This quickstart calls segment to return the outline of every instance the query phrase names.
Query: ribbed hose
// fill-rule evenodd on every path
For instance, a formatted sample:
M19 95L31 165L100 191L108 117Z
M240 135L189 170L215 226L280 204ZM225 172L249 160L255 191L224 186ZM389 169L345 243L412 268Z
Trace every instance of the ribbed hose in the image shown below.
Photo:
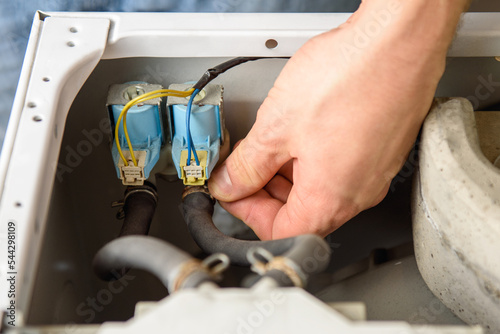
M232 264L247 266L251 264L247 257L247 253L254 248L262 248L269 252L274 256L281 256L293 261L298 270L307 275L323 271L329 263L330 257L330 248L323 239L315 235L304 235L296 237L278 240L266 241L252 241L235 239L225 235L218 230L213 223L212 218L214 202L209 195L203 192L192 192L184 196L183 206L184 219L193 238L202 250L209 254L218 253L224 253L229 257ZM284 279L282 273L272 269L268 274L279 281L283 285L290 285L291 281Z
M130 235L147 235L155 212L157 200L156 189L152 184L147 182L142 186L128 187L125 196L123 208L124 214L124 221L120 232L119 237Z
M243 266L250 265L246 255L251 248L257 247L261 247L269 251L274 255L279 255L284 253L292 247L294 243L294 238L290 238L270 241L252 241L235 239L225 235L217 229L213 223L212 218L214 207L214 202L207 194L200 192L195 192L185 196L183 203L183 208L184 218L187 224L189 230L194 240L203 251L209 254L218 253L223 253L229 256L231 263Z
M157 195L155 186L148 182L141 186L129 186L124 193L123 208L124 220L118 238L121 239L127 236L138 235L147 235L155 212L157 201ZM109 243L101 249L94 259L94 269L100 278L108 280L118 279L125 275L131 267L127 266L120 267L104 258L109 251L102 252L111 243L115 244L116 240Z
M173 285L182 273L184 266L194 260L189 254L162 240L148 236L126 236L113 240L100 249L94 258L93 263L93 267L95 272L98 277L106 281L113 280L120 276L120 272L125 268L129 269L132 268L144 270L151 273L160 279L170 292L174 290ZM198 270L199 271L192 271L184 281L181 288L195 287L206 281L211 281L210 275L206 272Z

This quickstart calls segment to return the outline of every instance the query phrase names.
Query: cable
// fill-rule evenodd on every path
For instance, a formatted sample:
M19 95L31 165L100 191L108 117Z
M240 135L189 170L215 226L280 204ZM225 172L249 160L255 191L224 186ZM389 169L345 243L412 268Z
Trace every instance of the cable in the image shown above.
M129 136L126 124L126 115L130 108L137 104L151 99L168 96L185 97L191 96L194 89L194 87L186 91L181 91L166 89L162 89L149 92L145 94L140 95L135 98L131 100L125 105L120 114L116 123L115 130L115 139L118 152L120 156L123 161L125 166L128 166L128 160L124 157L119 140L119 127L123 118L123 126L124 134L131 156L134 166L137 166L137 162Z
M202 90L205 86L219 75L236 66L245 63L249 61L253 61L263 59L289 59L289 57L238 57L227 61L207 70L199 80L193 87L195 89Z
M227 61L207 70L203 75L193 87L194 91L189 102L187 106L186 115L186 125L188 148L188 154L187 165L189 166L191 163L191 152L193 152L196 164L200 165L197 153L195 148L193 144L190 129L190 116L193 102L194 98L207 84L213 80L219 75L236 66L245 63L249 61L253 61L263 59L277 58L280 59L287 59L290 57L238 57Z
M187 91L180 91L168 89L162 89L149 92L136 97L127 103L122 110L116 123L115 132L115 138L118 152L125 166L128 166L128 160L124 157L118 137L119 132L119 128L122 118L123 120L123 128L125 137L130 153L133 164L137 167L137 161L130 140L126 124L126 116L129 109L139 103L155 98L170 96L183 97L187 97L191 96L192 98L188 104L186 119L188 148L188 158L187 165L190 165L191 150L193 151L196 163L199 165L198 157L194 146L193 145L189 126L191 109L194 98L197 94L193 94L194 90L200 91L210 82L221 74L238 65L251 61L263 59L289 59L289 57L238 57L227 61L207 70L195 85Z
M137 166L137 162L135 158L135 155L129 138L127 125L126 122L126 117L128 112L131 107L137 104L151 99L169 96L182 97L186 97L190 95L182 94L182 95L171 93L163 93L159 94L147 96L139 96L139 98L136 102L132 104L127 108L124 107L118 119L117 126L115 129L115 135L119 134L117 128L118 128L122 117L123 117L123 122L124 134L128 144L134 166ZM123 155L118 141L117 144L117 148L122 158L126 163L126 160ZM126 165L128 165L128 161L127 163Z
M126 116L129 109L135 105L142 102L155 98L167 96L187 97L192 94L193 88L186 91L179 91L167 89L162 89L160 90L156 90L139 96L133 99L126 104L122 110L116 124L115 131L115 137L118 151L125 165L128 166L128 162L124 156L118 139L119 127L122 117L123 119L123 125L124 133L131 155L132 160L135 166L137 166L137 163L131 142L128 134L128 130L126 124Z
M186 114L186 126L187 138L188 152L187 165L188 167L191 163L191 151L193 151L193 156L194 154L195 161L198 166L200 165L197 153L195 148L192 142L192 140L190 128L190 118L192 106L194 99L200 91L199 89L195 89L191 96L189 101L187 105Z
M277 281L280 286L304 286L309 275L325 270L330 261L330 248L326 242L318 236L309 234L284 239L263 241L235 239L220 232L214 224L212 218L215 202L205 187L188 187L183 194L183 216L192 237L201 249L208 254L219 253L227 254L232 264L246 266L251 265L256 269L260 269L259 275L270 277ZM259 257L265 258L269 263L262 262Z
M171 96L173 94L161 94L143 97L142 95L130 101L125 105L120 114L116 124L115 131L115 138L118 152L123 161L125 166L128 166L128 162L124 156L119 141L119 126L123 118L124 132L125 138L127 142L131 155L134 166L137 166L137 163L131 142L129 137L128 130L126 123L126 117L128 110L132 107L137 104L145 101L151 99L164 96ZM180 96L178 95L173 95L174 96Z

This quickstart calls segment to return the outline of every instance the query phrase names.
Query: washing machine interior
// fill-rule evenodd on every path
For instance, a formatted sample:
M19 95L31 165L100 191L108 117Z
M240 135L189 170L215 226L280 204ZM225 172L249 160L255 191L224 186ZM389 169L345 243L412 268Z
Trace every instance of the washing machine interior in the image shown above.
M431 291L422 277L415 257L411 215L413 179L418 167L420 138L403 168L393 181L389 193L381 204L360 214L325 239L332 257L325 270L310 277L305 288L276 286L263 280L254 287L255 275L249 267L230 265L219 282L220 289L208 283L196 288L170 292L158 276L134 268L117 281L103 281L94 273L92 261L99 250L119 235L123 220L118 219L120 207L111 205L124 198L125 187L117 175L120 171L111 149L116 119L111 116L109 99L110 87L117 84L155 84L167 88L172 84L195 83L206 70L235 57L288 57L309 38L345 21L349 14L190 14L40 13L35 18L1 161L0 237L7 246L15 239L15 265L2 258L2 291L13 291L14 295L2 295L2 306L5 310L3 330L10 334L23 327L26 333L103 333L147 331L194 332L198 326L206 326L204 332L236 332L255 333L277 331L299 332L305 328L384 333L478 333L495 331L480 321L461 320L460 313ZM500 64L495 56L500 54L497 35L499 18L497 14L467 14L449 55L446 70L436 96L468 98L476 110L490 110L493 118L500 98ZM259 107L287 60L274 58L248 62L231 69L210 83L223 86L223 121L219 121L229 132L231 145L245 136L254 122ZM148 235L166 241L198 259L210 256L195 243L183 218L182 197L184 187L175 170L150 178L155 185L157 198L156 210ZM221 231L236 237L252 238L252 232L241 222L216 205L214 222ZM165 145L170 145L176 133L171 127L173 110L163 100L159 105ZM493 165L497 148L485 133L494 133L493 120L478 126L482 147L486 147ZM276 291L283 291L284 303L270 297ZM258 306L270 300L272 309Z

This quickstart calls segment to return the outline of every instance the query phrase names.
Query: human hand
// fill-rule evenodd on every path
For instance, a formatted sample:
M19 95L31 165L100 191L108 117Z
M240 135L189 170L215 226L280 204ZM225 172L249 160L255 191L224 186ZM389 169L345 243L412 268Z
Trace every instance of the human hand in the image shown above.
M328 234L363 210L378 204L386 195L391 181L401 168L431 104L436 87L444 69L446 52L465 2L459 8L458 1L448 0L437 3L424 0L404 1L369 0L364 2L358 11L343 26L311 39L289 60L258 112L256 122L249 133L220 168L213 173L209 183L210 190L225 209L248 224L261 239L275 239L307 233ZM378 34L372 31L378 22Z

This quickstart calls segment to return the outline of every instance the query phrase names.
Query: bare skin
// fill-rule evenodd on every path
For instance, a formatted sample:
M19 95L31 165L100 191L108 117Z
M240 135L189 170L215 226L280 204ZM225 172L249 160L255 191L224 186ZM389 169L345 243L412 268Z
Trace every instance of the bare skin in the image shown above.
M468 0L365 0L359 9L345 24L310 40L291 58L281 73L258 112L255 124L245 139L241 142L222 166L214 172L208 186L212 193L226 210L247 223L261 239L276 239L307 233L327 235L363 210L378 204L386 195L391 181L402 166L429 109L438 83L444 71L446 53L453 38L456 27Z

